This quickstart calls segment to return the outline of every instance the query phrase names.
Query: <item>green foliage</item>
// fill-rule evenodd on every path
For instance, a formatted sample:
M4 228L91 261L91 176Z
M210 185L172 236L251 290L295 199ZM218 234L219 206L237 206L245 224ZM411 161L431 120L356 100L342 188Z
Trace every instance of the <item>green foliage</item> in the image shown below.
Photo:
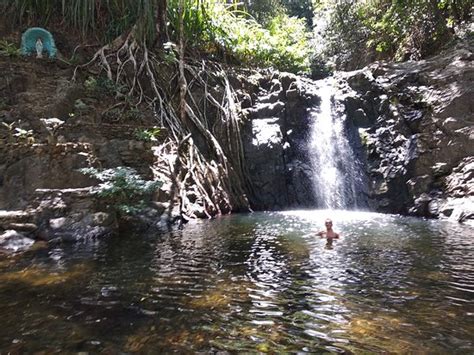
M76 0L72 1L62 0L10 0L1 5L8 14L12 23L46 26L54 19L61 18L68 25L78 30L83 35L101 33L97 36L108 41L113 39L135 25L137 32L143 40L152 41L155 34L154 15L156 11L156 1L150 0Z
M340 1L334 0L318 0L316 12L316 32L320 34L320 47L318 51L320 57L333 60L340 68L347 69L359 68L376 59L393 59L397 60L420 59L434 53L442 47L456 31L456 25L464 22L468 22L472 13L472 0L452 0L430 1L408 0L373 0L369 1L357 0Z
M79 99L77 99L76 101L75 99L74 106L75 112L76 112L80 115L87 113L89 111L89 107L83 100Z
M2 124L0 127L1 129L2 127L6 128L7 132L7 136L8 142L13 143L14 141L14 134L13 136L14 128L14 123L11 123L9 124L5 122L2 122Z
M130 121L134 121L141 120L145 118L144 112L139 109L135 107L132 107L124 112L122 115L124 119Z
M13 43L9 42L6 40L0 40L0 55L16 58L20 56L20 49Z
M368 145L369 140L369 136L366 130L364 129L359 128L358 132L361 143L364 147L367 147Z
M266 29L234 4L228 4L224 1L212 1L186 0L184 15L184 32L187 43L208 53L218 55L223 52L229 54L237 60L244 63L262 66L273 66L281 70L296 71L309 71L309 59L311 52L311 47L309 43L309 37L304 20L281 14L269 20ZM177 8L179 0L172 0L168 2L171 33L173 38L177 38L177 32L179 19Z
M117 96L123 93L125 89L124 87L105 77L94 77L90 76L85 80L84 85L86 92L90 95Z
M257 0L259 1L251 0L244 0L243 2L245 10L262 25L266 27L274 17L284 14L286 14L291 17L301 18L305 20L308 28L312 27L314 12L312 0Z
M284 12L284 8L280 0L261 0L257 1L249 0L244 0L244 7L247 12L260 24L266 26L272 18Z
M296 72L297 71L308 71L309 67L309 59L311 55L311 47L309 41L309 35L306 31L304 20L293 17L289 17L286 15L280 15L270 20L269 27L270 36L269 41L271 60L268 61L276 64L274 65L280 69Z
M148 142L156 142L161 132L161 129L157 127L154 127L150 129L137 129L135 132L135 138L138 140Z
M446 38L447 32L446 20L442 15L438 6L435 2L427 1L405 1L398 0L394 1L379 1L372 4L361 4L358 9L360 18L362 22L370 31L368 45L374 47L377 52L386 53L398 59L403 59L407 58L418 59L432 52L437 46L440 39Z
M0 127L2 127L6 128L7 132L8 141L11 143L34 144L35 140L33 130L27 130L19 127L15 127L15 122L8 124L2 121L2 125Z
M142 179L134 169L127 167L118 167L111 169L100 170L93 168L85 168L79 170L84 174L97 179L101 182L98 187L96 193L100 198L107 202L109 206L113 207L117 212L125 214L134 214L145 208L153 192L163 185L161 181L151 181Z
M357 1L344 1L329 0L325 1L321 1L316 9L315 30L316 54L313 59L316 68L319 63L329 62L342 69L354 69L362 66L366 63L361 62L366 56L366 48L365 44L368 38L368 32L361 21L358 12Z
M282 5L286 11L289 16L301 18L305 20L309 29L313 27L314 8L312 0L281 0Z
M265 66L273 66L279 69L295 71L308 71L311 48L308 42L309 35L306 29L305 20L293 18L284 12L297 15L304 10L307 17L310 4L309 0L305 0L303 5L296 5L292 0L267 0L266 5L257 9L263 2L258 1L252 2L252 11L265 19L261 24L246 12L241 4L235 0L229 2L225 0L184 0L184 31L186 46L196 48L217 59L225 57L247 64ZM12 0L7 7L7 12L11 14L11 20L17 23L24 23L46 25L54 19L61 19L67 25L85 34L92 34L105 41L109 41L124 33L133 29L136 38L151 45L156 41L156 17L158 6L158 0L79 0L72 1L60 0ZM179 38L179 0L168 0L167 5L168 30L171 41L177 43ZM169 50L166 59L171 62L174 58L174 52ZM97 85L91 82L91 86Z

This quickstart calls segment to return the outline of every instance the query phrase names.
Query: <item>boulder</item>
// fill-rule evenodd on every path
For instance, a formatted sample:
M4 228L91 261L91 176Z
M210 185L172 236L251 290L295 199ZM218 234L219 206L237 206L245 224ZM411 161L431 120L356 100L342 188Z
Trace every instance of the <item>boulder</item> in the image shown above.
M26 251L34 244L34 240L26 236L26 235L15 230L6 230L0 233L0 250L4 250L6 251L13 252Z
M53 218L48 221L48 224L42 227L38 234L39 238L48 241L76 242L81 241L99 238L110 235L115 234L118 228L118 224L115 216L104 212L98 212L84 215L78 214L70 214L66 217Z

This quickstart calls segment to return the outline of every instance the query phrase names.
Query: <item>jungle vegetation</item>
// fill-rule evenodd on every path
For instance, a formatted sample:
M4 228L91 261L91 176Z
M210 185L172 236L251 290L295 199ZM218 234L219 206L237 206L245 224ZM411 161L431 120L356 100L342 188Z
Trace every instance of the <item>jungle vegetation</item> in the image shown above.
M65 26L79 32L84 36L93 36L105 44L132 30L136 38L147 43L149 48L157 44L177 44L179 35L179 15L183 16L183 37L186 47L198 50L208 58L247 66L272 67L282 70L297 72L310 72L311 61L320 63L330 59L340 67L359 67L369 60L380 59L398 60L419 59L436 52L450 39L457 35L462 25L472 22L473 0L243 0L79 0L75 1L35 0L4 0L0 6L12 26L48 25ZM363 58L364 63L358 64L356 58Z

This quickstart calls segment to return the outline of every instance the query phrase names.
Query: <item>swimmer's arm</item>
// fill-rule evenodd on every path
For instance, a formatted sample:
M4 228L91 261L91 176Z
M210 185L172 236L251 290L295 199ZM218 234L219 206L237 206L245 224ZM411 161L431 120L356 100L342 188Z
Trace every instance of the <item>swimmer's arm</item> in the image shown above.
M320 231L316 233L316 235L321 237L322 238L326 237L325 236L325 232L324 231Z

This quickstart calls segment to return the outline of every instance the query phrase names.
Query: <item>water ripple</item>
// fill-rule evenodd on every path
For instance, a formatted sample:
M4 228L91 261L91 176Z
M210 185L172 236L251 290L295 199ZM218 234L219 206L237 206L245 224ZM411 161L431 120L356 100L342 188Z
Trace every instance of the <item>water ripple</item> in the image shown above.
M472 234L472 229L456 224L366 213L319 211L292 211L283 213L260 213L234 216L191 224L184 229L164 236L123 238L92 246L57 247L0 267L0 312L4 325L0 334L1 348L14 352L31 352L41 349L50 352L104 351L115 352L250 352L417 353L421 352L448 353L455 348L462 352L472 352L474 327L474 241L466 236ZM329 215L342 238L330 245L315 235Z

